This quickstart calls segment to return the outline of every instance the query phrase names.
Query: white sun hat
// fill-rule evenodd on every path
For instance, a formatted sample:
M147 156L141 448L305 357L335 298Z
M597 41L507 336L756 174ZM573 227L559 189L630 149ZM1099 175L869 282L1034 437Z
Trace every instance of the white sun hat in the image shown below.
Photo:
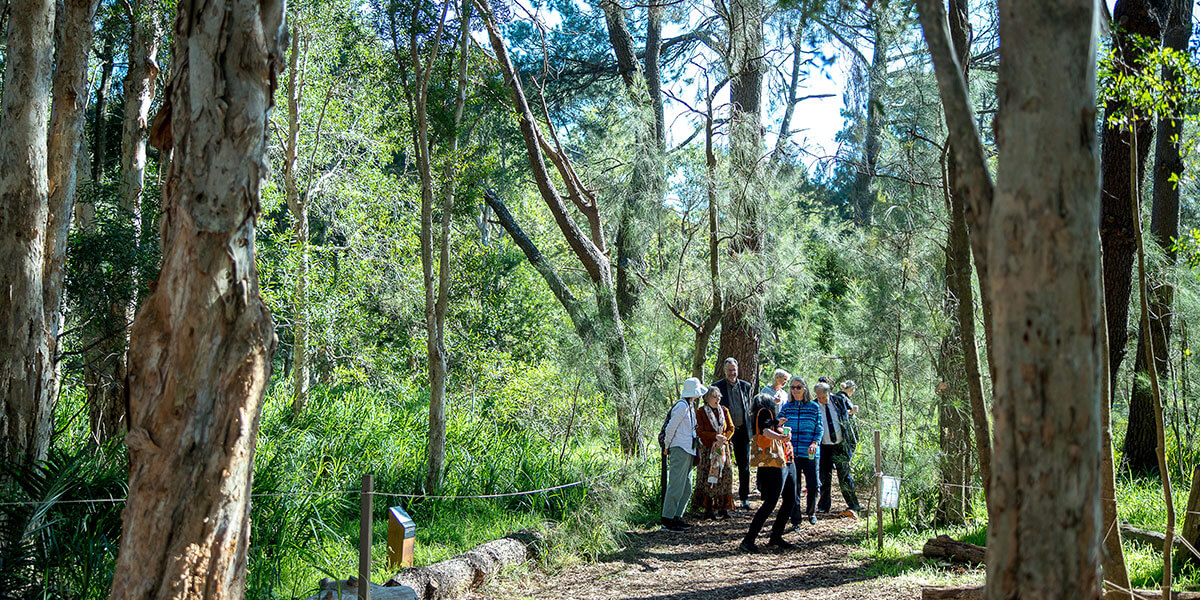
M706 385L705 387L698 378L689 378L684 381L681 394L681 398L696 398L704 396L707 391Z

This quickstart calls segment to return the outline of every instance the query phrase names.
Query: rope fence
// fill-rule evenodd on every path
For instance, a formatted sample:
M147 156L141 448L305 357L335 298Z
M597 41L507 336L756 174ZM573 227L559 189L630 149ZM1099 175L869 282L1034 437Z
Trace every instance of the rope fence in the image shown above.
M534 495L576 487L607 477L628 468L631 464L627 462L621 466L609 470L603 473L564 484L536 489L503 493L472 495L438 495L391 493L353 489L349 490L299 491L252 493L251 498L303 497L345 495L364 495L393 498L441 500L461 500L505 498ZM106 498L9 502L0 502L0 506L34 506L49 503L57 505L76 504L113 504L126 502L128 497L121 498Z

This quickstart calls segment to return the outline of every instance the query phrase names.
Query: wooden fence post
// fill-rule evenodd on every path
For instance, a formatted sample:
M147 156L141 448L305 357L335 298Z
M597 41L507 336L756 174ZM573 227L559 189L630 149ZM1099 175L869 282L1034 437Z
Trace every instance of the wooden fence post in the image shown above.
M373 494L373 474L364 474L362 478L360 498L360 531L358 577L358 592L357 597L361 600L370 600L372 528Z
M875 467L876 481L877 550L882 553L883 541L883 517L882 496L883 492L882 459L882 455L880 437L880 432L877 428L874 432Z

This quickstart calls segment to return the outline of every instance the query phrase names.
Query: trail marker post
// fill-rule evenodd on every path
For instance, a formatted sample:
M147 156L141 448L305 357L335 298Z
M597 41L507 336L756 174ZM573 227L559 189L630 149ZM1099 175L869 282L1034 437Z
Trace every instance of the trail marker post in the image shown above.
M883 489L882 460L882 455L880 437L880 431L876 429L873 436L875 457L876 491L877 551L882 553L883 541L883 512L882 493Z
M362 600L370 600L371 555L372 539L373 479L373 474L364 474L362 477L360 499L360 530L358 576L358 598Z

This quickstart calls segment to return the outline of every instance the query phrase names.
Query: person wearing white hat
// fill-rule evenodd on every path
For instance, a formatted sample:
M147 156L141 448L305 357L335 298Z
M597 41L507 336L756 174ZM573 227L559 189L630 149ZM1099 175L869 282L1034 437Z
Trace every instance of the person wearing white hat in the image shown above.
M664 451L667 452L669 463L668 480L664 494L661 523L663 528L672 531L687 531L692 527L682 520L692 489L691 475L697 453L696 448L697 439L694 401L706 393L707 389L697 378L690 378L684 381L680 399L671 408L664 430Z

